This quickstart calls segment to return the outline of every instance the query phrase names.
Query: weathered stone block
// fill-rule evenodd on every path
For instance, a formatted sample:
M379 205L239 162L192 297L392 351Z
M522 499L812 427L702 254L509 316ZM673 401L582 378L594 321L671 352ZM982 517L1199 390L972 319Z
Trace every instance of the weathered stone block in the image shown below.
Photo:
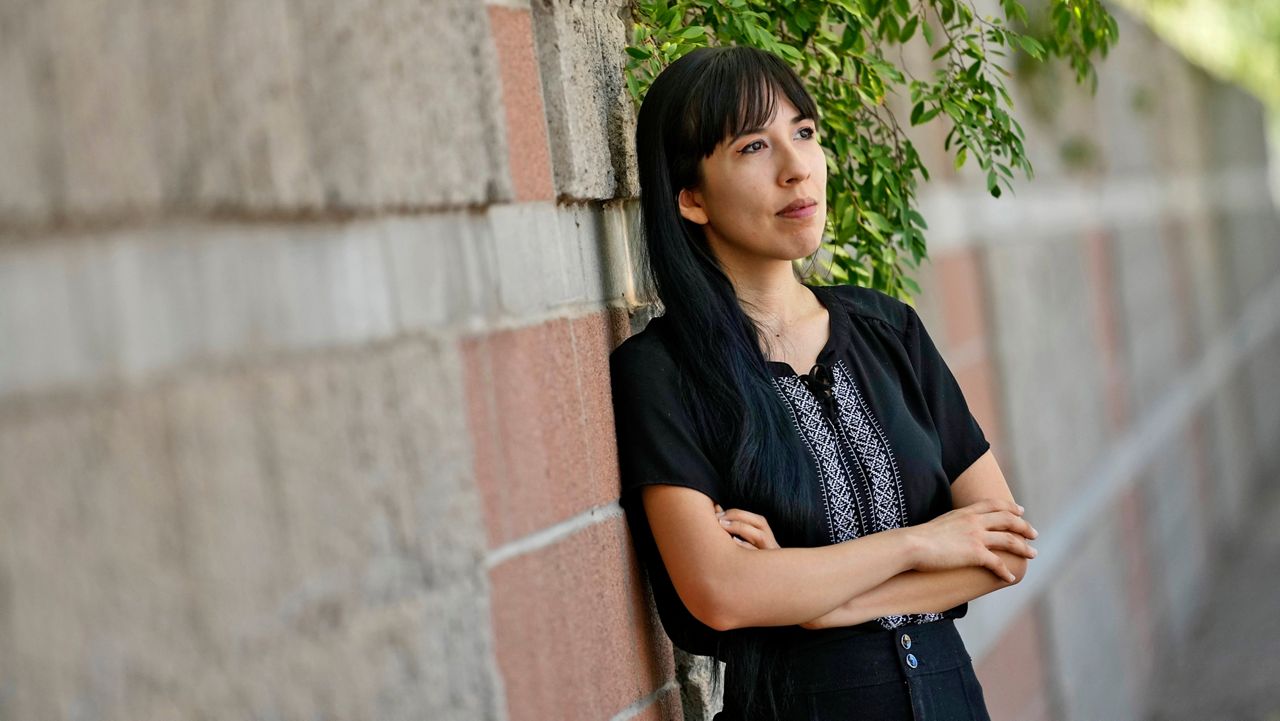
M457 359L450 345L410 340L398 345L176 379L139 394L121 392L53 404L9 405L0 412L0 613L0 653L6 718L190 718L499 719L502 699L493 664L481 511L471 475L469 440L456 412L463 404Z
M587 2L569 2L565 0L533 0L534 27L538 48L557 196L575 199L605 199L635 196L639 193L634 146L634 106L625 84L624 67L631 23L627 4L618 0L591 0Z
M152 7L140 0L124 0L87 8L76 2L23 0L0 20L0 95L6 98L0 129L0 150L16 149L0 174L0 194L0 227L66 218L174 210L307 211L449 206L507 199L512 196L495 53L483 4L448 0L371 0L298 4L277 0L196 1Z

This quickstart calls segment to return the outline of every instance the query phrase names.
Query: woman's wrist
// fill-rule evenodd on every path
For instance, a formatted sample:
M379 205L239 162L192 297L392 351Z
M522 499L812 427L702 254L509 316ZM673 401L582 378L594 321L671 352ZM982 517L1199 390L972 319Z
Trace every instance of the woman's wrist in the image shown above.
M897 534L901 557L905 564L903 571L916 569L920 562L921 548L917 531L914 527L907 526L887 530L887 532Z

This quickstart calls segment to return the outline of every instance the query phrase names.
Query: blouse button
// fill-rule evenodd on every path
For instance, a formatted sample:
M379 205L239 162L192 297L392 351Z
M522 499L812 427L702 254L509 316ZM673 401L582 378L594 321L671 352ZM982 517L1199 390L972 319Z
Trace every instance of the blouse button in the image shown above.
M904 649L910 649L912 644L911 638L908 634L904 634L901 638L901 643Z

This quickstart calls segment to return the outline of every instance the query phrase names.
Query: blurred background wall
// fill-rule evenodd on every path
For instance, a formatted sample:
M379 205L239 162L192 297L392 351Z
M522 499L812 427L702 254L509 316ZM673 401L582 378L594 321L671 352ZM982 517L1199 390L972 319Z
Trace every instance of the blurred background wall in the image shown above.
M373 0L359 2L6 0L0 4L0 720L299 719L703 719L716 707L695 664L672 648L657 623L620 512L606 354L655 312L649 294L632 279L636 231L632 109L621 80L627 11L622 2ZM1193 67L1118 10L1123 33L1092 98L1063 75L1023 69L1016 94L1038 176L999 201L941 152L942 127L912 130L935 179L922 191L931 255L918 304L992 442L1015 493L1041 532L1039 557L1020 586L976 600L961 625L996 719L1141 719L1162 659L1179 652L1211 595L1214 566L1252 526L1251 508L1280 468L1280 225L1269 191L1261 105Z

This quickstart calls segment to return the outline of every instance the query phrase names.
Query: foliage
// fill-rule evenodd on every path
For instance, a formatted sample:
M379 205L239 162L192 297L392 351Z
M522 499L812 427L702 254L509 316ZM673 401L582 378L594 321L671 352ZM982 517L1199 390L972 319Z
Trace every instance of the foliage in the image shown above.
M828 164L828 213L823 245L830 256L830 281L874 287L907 300L920 289L903 267L916 267L926 255L926 220L914 206L918 175L927 181L930 174L885 99L888 93L909 92L911 126L946 121L949 127L943 143L958 170L971 158L985 174L987 190L998 199L1019 167L1029 179L1035 174L1023 147L1024 131L1010 113L1013 103L1003 81L1012 74L991 57L1005 57L1005 49L1024 52L1040 61L1055 55L1069 62L1078 79L1096 92L1096 76L1089 57L1096 52L1104 57L1118 36L1117 25L1098 0L1049 0L1049 22L1037 38L1029 28L1026 10L1017 0L998 0L1006 19L980 16L968 0L844 0L638 0L631 7L634 22L626 72L631 97L638 104L655 76L668 64L696 47L712 45L750 45L770 51L788 60L814 96L820 111L819 125ZM932 78L916 78L902 61L902 45L923 41L931 52ZM886 59L886 52L897 46L900 63Z

